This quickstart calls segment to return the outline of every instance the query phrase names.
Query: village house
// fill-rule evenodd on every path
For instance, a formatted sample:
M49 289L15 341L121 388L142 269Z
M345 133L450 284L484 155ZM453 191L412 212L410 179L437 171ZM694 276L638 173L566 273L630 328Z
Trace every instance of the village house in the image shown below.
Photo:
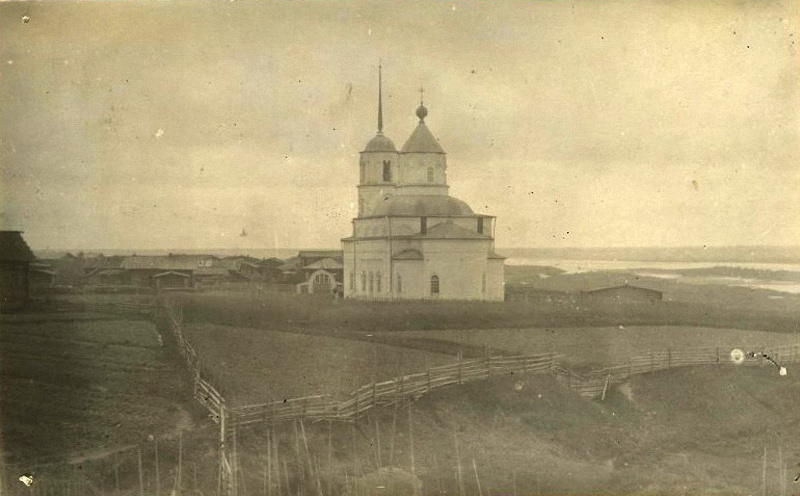
M36 258L22 236L22 231L5 231L0 231L0 309L10 309L19 306L30 296L30 267Z
M659 291L642 287L625 284L621 285L582 292L582 301L585 303L607 303L620 304L655 303L662 300L664 294Z

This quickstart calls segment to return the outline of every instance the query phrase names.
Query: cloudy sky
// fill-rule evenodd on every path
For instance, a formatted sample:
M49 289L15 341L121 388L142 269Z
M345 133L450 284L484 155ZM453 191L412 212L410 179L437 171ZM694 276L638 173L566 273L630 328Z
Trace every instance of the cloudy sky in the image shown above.
M448 153L450 191L478 211L498 215L497 245L501 247L800 244L800 103L797 1L510 1L431 0L377 1L238 0L231 2L0 3L0 224L6 229L22 229L33 248L244 248L335 247L348 232L355 212L358 153L375 132L377 61L384 61L385 132L400 147L416 124L417 88L424 86L429 126Z

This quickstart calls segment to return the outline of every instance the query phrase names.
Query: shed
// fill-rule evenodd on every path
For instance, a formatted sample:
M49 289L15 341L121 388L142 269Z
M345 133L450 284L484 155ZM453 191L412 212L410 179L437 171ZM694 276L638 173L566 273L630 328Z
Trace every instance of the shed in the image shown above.
M36 258L23 238L21 231L0 231L0 307L6 308L15 306L30 297L30 265Z
M625 304L638 303L654 303L662 300L663 296L662 292L652 289L625 284L623 285L596 289L584 292L583 297L584 302L595 302Z

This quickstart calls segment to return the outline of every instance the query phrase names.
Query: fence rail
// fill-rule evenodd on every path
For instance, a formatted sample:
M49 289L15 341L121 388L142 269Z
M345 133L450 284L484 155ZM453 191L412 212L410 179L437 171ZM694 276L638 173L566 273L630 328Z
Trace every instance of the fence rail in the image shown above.
M236 425L247 425L259 423L267 423L274 424L301 419L313 421L334 420L339 421L354 421L371 409L383 406L388 406L414 400L434 390L451 385L467 383L513 373L526 374L548 373L563 355L549 353L547 354L512 356L492 356L431 368L425 372L406 375L387 381L377 382L363 386L351 393L348 398L342 401L336 401L328 395L319 395L245 406L231 409L231 414Z
M678 367L708 365L734 364L726 350L736 348L744 350L757 350L756 354L767 354L779 364L800 362L800 343L763 348L750 346L714 347L703 347L667 350L629 357L602 368L596 369L582 375L560 366L555 366L554 375L562 382L566 382L568 388L574 390L583 396L595 398L602 397L609 387L622 382L635 375L656 372ZM763 365L767 360L759 355L745 360L737 365L744 366L754 366Z

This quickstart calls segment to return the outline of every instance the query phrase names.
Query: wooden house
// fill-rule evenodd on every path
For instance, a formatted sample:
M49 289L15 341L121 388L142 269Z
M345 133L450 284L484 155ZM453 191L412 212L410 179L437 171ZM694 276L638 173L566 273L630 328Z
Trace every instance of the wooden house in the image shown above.
M7 309L17 307L30 296L30 265L36 258L23 238L21 231L0 231L0 308Z

